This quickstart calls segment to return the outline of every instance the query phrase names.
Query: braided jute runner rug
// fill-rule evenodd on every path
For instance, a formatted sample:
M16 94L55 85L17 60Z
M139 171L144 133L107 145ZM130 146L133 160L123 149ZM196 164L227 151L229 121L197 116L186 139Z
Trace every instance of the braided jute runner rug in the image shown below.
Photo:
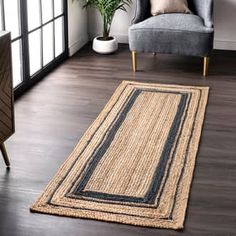
M183 228L185 216L194 169L209 91L208 87L198 87L156 84L142 83L123 81L98 117L84 134L72 153L58 171L46 188L41 196L31 207L31 211L63 216L86 218L141 226L176 229Z

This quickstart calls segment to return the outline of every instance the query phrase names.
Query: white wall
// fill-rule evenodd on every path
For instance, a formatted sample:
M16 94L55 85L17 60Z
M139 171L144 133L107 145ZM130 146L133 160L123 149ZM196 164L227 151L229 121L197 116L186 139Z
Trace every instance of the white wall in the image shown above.
M84 9L82 9L82 5L83 5L82 1L74 0L68 0L68 24L69 48L69 52L70 56L72 55L88 42L88 28L87 15L87 11Z
M236 50L236 0L215 0L215 9L214 7L215 13L214 12L215 18L215 29L216 27L215 34L215 48L221 49Z
M123 43L127 43L128 41L128 36L127 34L128 28L132 19L134 15L135 9L134 7L127 9L128 13L126 12L121 11L117 11L114 17L114 18L111 29L111 34L118 37L119 42ZM103 34L102 33L102 24L101 17L98 12L93 9L89 9L88 14L88 26L90 39L94 38L95 36Z
M215 0L215 6L214 10L215 20L215 48L220 49L236 50L236 0ZM130 10L128 10L128 14L124 12L118 12L116 13L112 27L111 33L117 37L119 41L123 43L127 43L128 41L127 31L134 14L135 2ZM90 39L101 33L101 21L99 16L94 10L90 10L88 20L89 18L89 31Z

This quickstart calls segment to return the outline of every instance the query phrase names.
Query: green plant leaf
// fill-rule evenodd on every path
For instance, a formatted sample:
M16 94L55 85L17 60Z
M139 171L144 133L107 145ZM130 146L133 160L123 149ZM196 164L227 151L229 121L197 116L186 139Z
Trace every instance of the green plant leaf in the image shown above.
M83 7L87 8L88 7L93 7L99 11L103 20L103 35L104 39L109 38L109 35L112 22L116 11L118 10L127 11L127 7L130 7L130 5L132 2L132 0L82 0L85 2L83 6Z

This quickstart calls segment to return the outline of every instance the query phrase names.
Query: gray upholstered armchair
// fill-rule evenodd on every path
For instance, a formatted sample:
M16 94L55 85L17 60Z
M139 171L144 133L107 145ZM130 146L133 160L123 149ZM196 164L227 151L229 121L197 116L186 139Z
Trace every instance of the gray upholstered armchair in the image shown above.
M213 24L213 0L188 0L189 7L193 14L181 14L175 13L167 14L163 14L155 16L151 16L151 11L150 0L137 0L136 5L136 12L133 24L129 29L129 46L132 53L133 67L134 73L137 69L137 62L136 53L145 52L175 54L184 55L199 56L204 58L204 62L203 75L206 76L208 72L209 59L213 46L214 31Z

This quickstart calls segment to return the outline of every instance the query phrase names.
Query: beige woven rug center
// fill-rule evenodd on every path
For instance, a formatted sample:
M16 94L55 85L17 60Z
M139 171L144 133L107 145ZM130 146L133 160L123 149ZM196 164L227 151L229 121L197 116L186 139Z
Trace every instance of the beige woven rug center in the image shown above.
M144 226L179 229L183 227L186 209L201 132L208 95L208 87L196 87L140 83L124 81L118 88L106 106L84 135L70 156L59 170L42 195L31 208L32 211L65 216L88 218Z

